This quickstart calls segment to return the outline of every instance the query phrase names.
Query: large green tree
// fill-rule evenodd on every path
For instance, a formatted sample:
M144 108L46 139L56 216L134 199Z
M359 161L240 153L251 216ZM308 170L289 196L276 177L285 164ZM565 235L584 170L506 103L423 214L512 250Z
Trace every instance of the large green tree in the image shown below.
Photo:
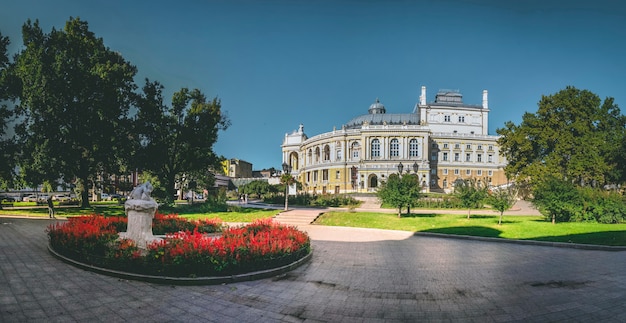
M204 94L197 89L191 90L184 88L174 94L171 106L167 106L163 100L163 87L160 83L147 80L137 104L138 110L135 126L138 137L139 147L136 157L137 166L141 169L150 171L159 178L162 186L166 193L164 199L167 204L173 202L176 182L186 174L194 174L195 179L203 173L207 175L210 169L220 167L221 158L214 153L213 146L217 140L219 130L225 130L229 125L229 119L222 114L220 99L207 100Z
M549 96L542 96L536 113L524 113L521 124L517 125L510 121L506 123L504 128L498 129L500 150L509 163L504 169L510 178L537 183L550 176L557 175L562 179L570 181L580 186L624 182L626 174L623 161L626 156L624 152L626 117L622 114L612 98L607 98L603 101L595 94L586 90L580 90L574 87L567 87L557 93Z
M10 42L9 38L4 36L0 32L0 187L6 187L8 183L12 182L14 177L15 159L15 154L16 146L13 139L13 135L8 132L9 123L13 114L11 109L7 105L8 101L11 97L7 77L7 69L9 65L9 61L7 51Z
M52 29L51 33L44 33L40 27L38 21L25 23L22 28L24 49L18 53L10 72L19 82L17 113L21 121L16 130L21 145L20 168L28 185L37 185L47 181L54 183L61 179L65 181L77 180L77 186L88 188L99 173L116 173L120 164L119 159L129 151L124 148L128 140L128 111L133 101L135 88L134 79L137 70L118 53L106 47L102 38L98 38L88 29L88 23L77 18L70 18L62 30ZM84 188L81 194L83 208L89 205L88 191Z
M398 217L401 217L402 208L407 207L408 209L412 206L415 206L421 195L421 190L419 178L416 174L408 174L401 176L397 174L391 174L388 178L388 180L381 183L381 186L377 192L377 195L382 202L398 208Z

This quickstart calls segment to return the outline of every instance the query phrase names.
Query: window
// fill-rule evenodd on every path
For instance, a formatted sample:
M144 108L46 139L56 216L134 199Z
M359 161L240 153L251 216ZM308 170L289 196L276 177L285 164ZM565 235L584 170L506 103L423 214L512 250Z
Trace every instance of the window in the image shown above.
M488 163L492 163L493 161L493 156L492 154L488 154Z
M466 170L466 175L469 175L467 176L471 175L471 170L469 169Z
M325 161L329 161L330 159L330 149L328 145L325 145L324 147L323 156L323 160Z
M489 145L488 148L489 151L493 151L493 145Z
M380 141L377 139L373 139L371 143L371 156L372 158L376 158L380 157Z
M432 175L436 175L437 173L436 169L432 168L434 169L431 169L431 173Z
M390 142L390 149L389 154L390 152L390 157L398 157L399 155L399 143L398 139L392 139Z
M482 154L477 154L477 162L482 162Z
M458 153L454 153L454 161L458 162L459 160L460 162L460 154Z
M478 150L482 150L482 148L483 150L482 145L479 144L477 147Z
M442 173L444 174L442 175L448 175L448 169L443 169Z
M491 170L488 171L488 176L492 176L493 175L493 171Z
M458 143L456 143L454 147L456 149L460 149L460 144Z
M310 172L307 172L306 175L306 181L309 182L311 181L311 177L310 174L311 176Z
M418 157L419 155L419 145L417 139L411 139L409 143L409 156L412 157Z
M459 173L459 169L454 169L454 175L459 175L460 171Z
M307 159L307 164L310 164L308 165L312 164L312 150L310 149L308 150Z
M341 161L342 159L342 150L337 150L336 153L336 159L337 161Z
M467 144L466 146L466 150L471 150L471 144Z
M437 154L436 152L432 152L431 155L431 161L437 161Z
M444 143L443 146L444 149L447 149L448 147L448 143Z
M465 121L465 116L458 116L458 122L460 123L464 123Z
M318 181L318 171L313 171L313 181L316 182Z
M444 152L442 158L443 161L448 161L448 153L446 152Z
M431 148L438 148L438 147L437 143L432 143L431 146Z
M359 158L360 146L358 142L353 142L351 146L352 156L353 159L357 159Z
M466 162L470 162L471 160L471 155L470 153L466 153L465 160Z
M482 176L482 170L477 170L477 176Z
M316 147L315 152L315 162L318 163L319 163L320 159L320 148L318 147Z
M444 122L450 122L451 120L451 119L450 115L445 115L444 118Z
M329 177L329 173L327 169L323 170L322 171L322 180L324 181L328 181Z
M341 177L340 172L341 171L336 171L336 176L335 177L336 179L340 179L340 175Z

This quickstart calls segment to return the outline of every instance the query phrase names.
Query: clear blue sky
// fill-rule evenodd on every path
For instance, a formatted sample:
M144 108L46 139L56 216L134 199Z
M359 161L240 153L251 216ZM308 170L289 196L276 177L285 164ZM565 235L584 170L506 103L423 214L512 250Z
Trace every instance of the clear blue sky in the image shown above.
M139 68L138 85L147 77L165 85L168 103L172 93L183 87L198 88L210 97L220 97L233 125L221 134L214 151L228 158L239 158L253 163L255 169L280 167L282 138L303 122L307 135L312 136L338 128L352 118L366 113L369 106L379 97L389 113L410 113L418 100L421 85L427 86L427 101L433 101L437 89L459 89L468 104L481 104L483 88L489 90L490 120L489 130L491 134L509 120L519 123L525 111L535 112L541 96L554 93L570 85L597 93L601 98L614 97L624 113L626 106L626 7L620 0L572 1L512 1L490 0L407 1L158 1L8 0L0 4L0 31L11 38L13 51L21 48L21 27L27 19L38 20L46 33L54 26L60 30L71 15L86 20L94 33Z

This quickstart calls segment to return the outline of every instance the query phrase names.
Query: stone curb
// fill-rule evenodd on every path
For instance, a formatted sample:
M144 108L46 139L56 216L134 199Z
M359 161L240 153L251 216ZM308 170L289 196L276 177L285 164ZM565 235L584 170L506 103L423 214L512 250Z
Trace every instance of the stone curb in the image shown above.
M304 257L290 264L275 268L243 274L226 276L204 277L191 278L187 277L174 277L145 275L114 270L89 265L66 257L54 251L50 245L47 245L48 251L57 258L69 264L82 269L100 274L114 277L124 279L142 281L152 283L170 285L213 285L233 283L247 281L255 280L273 277L286 273L308 262L312 257L312 251Z
M626 251L626 246L609 246L586 244L556 242L532 240L517 240L500 238L486 237L460 235L425 232L415 232L414 235L417 236L429 237L446 238L491 242L506 243L526 245L541 246L565 248L605 251Z

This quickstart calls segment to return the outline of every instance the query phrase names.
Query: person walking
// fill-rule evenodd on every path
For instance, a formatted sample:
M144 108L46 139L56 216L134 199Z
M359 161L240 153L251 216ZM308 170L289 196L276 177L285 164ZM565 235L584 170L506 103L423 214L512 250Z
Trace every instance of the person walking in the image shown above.
M54 209L52 198L52 196L48 196L47 200L47 204L49 213L49 217L51 218L55 218Z

